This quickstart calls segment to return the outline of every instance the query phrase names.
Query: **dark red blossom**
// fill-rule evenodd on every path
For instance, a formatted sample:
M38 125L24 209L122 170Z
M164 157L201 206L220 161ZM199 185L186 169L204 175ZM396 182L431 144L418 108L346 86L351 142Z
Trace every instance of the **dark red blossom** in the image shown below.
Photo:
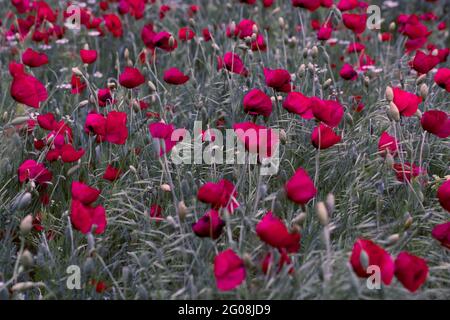
M211 204L212 208L217 210L221 208L225 208L231 213L239 206L239 202L236 200L237 194L234 184L226 179L223 179L216 183L212 182L208 182L202 185L199 189L197 195L198 200L207 203Z
M304 205L308 203L311 199L315 197L317 190L314 185L314 183L311 179L308 174L304 169L300 167L285 185L284 188L286 192L288 198L292 201L298 204Z
M174 67L164 71L163 80L168 83L174 85L180 85L185 83L190 79L188 75L186 75L179 70L179 69Z
M269 96L262 91L258 89L252 89L245 95L243 100L244 112L245 112L251 115L261 115L265 117L271 116L272 108L272 102Z
M192 229L195 234L200 237L209 237L215 240L220 236L225 223L220 217L218 212L212 208L202 216L196 223L192 224Z
M120 74L119 79L119 84L123 86L130 89L137 87L141 85L145 82L145 78L139 70L139 69L132 67L125 67L124 71Z
M432 236L441 243L441 245L449 249L450 249L450 221L446 223L440 224L435 226L432 231Z
M440 186L437 192L437 196L440 203L443 208L449 212L450 212L450 180L447 180Z
M311 137L311 141L314 147L316 148L325 149L329 148L338 143L341 141L341 136L337 135L333 130L332 128L328 126L321 123L318 127L317 125L313 130Z
M264 68L264 73L266 84L267 86L271 87L277 91L281 92L285 92L287 93L292 91L293 87L291 83L291 76L287 70L281 69L274 69Z
M215 257L214 262L214 273L216 281L217 288L221 291L227 291L232 290L238 286L244 281L246 276L246 272L243 260L231 249L226 250L221 252Z
M27 48L22 55L22 62L26 65L33 68L35 67L39 67L43 65L48 64L48 58L46 54L35 51L31 48Z
M286 249L288 253L298 252L300 248L300 241L301 235L297 231L289 232L287 228L283 222L270 211L265 214L265 215L260 222L256 225L256 232L259 238L266 243L275 248L280 249Z
M421 258L404 251L400 253L397 257L395 261L395 275L399 281L403 284L403 286L411 292L414 292L418 290L426 280L428 273L428 268L427 264L425 260Z
M423 129L441 138L446 138L450 136L450 120L449 116L446 112L438 110L430 110L423 113L421 120L421 124Z

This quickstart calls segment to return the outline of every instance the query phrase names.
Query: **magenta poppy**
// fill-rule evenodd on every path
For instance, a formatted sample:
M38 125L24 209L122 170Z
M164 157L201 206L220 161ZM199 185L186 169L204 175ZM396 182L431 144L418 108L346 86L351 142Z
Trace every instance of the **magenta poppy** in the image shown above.
M151 135L153 139L159 139L165 143L160 145L160 151L159 156L163 156L165 153L169 153L177 143L183 139L185 133L185 129L176 129L174 125L170 124L166 124L162 122L155 123L151 123L149 126L149 130Z
M176 39L172 36L172 34L166 31L162 31L160 32L155 34L152 40L153 46L161 49L165 51L170 52L176 49L178 46Z
M403 163L405 164L399 163L395 163L393 166L394 171L396 175L398 181L402 182L409 181L413 178L426 174L426 170L420 167L418 167L413 164L411 164L407 162Z
M100 205L93 207L87 205L83 205L83 203L77 200L72 199L71 205L70 216L71 222L73 227L84 234L86 234L93 230L96 235L104 233L107 224L106 215L105 209Z
M258 89L252 89L245 95L243 100L244 112L245 112L251 115L261 115L265 117L271 116L272 108L272 102L269 96L262 91Z
M318 9L321 5L321 0L291 0L291 4L295 7L300 7L308 10L312 12Z
M378 144L378 150L381 156L385 157L387 153L389 153L393 156L396 156L398 148L398 146L397 142L395 138L387 133L388 132L383 132L380 137Z
M209 237L215 240L220 236L225 223L220 217L218 212L212 208L202 216L196 223L192 224L192 229L195 234L199 237Z
M81 94L85 89L87 85L86 84L79 75L72 74L71 81L71 93L74 94Z
M341 136L337 135L333 130L332 128L325 125L321 123L318 127L317 125L312 132L311 139L312 144L316 148L325 149L329 148L338 143L341 141Z
M357 14L343 13L342 16L343 22L346 27L351 30L356 34L360 34L364 32L366 28L367 16L366 14Z
M115 167L110 164L108 164L103 176L103 179L107 180L111 182L112 182L119 178L122 173L123 172L119 169Z
M174 85L180 85L186 83L190 78L186 75L182 73L179 69L174 67L169 69L165 71L164 72L163 80L167 83Z
M154 205L151 205L149 215L150 215L150 219L155 221L158 222L162 221L164 218L162 214L163 209L162 208L162 207L156 204L152 204Z
M97 57L97 51L95 50L86 50L82 49L79 53L83 63L87 64L91 64L96 61Z
M114 101L112 97L111 92L109 88L102 88L98 90L97 95L98 103L100 107L104 107L108 105L109 104L113 104L114 102Z
M450 136L450 119L447 113L443 111L435 110L430 110L423 113L421 120L421 124L423 129L441 138L446 138Z
M411 67L415 70L420 74L426 74L430 71L437 65L441 62L440 61L438 57L433 55L434 54L426 54L421 51L417 51L415 56L412 62L411 63Z
M287 96L283 103L282 107L288 111L288 112L296 114L300 116L305 119L310 119L314 118L312 111L312 106L311 99L305 96L299 92L290 92Z
M139 70L139 69L132 67L125 67L124 71L120 74L119 79L119 83L123 86L129 89L131 89L137 87L141 85L145 82L145 78Z
M11 84L10 91L12 98L18 102L26 105L33 108L39 108L41 102L44 102L48 97L47 91L44 85L38 80L34 77L25 73L23 65L12 62L10 65L10 72L13 77L13 80Z
M284 186L287 196L290 200L298 204L304 205L308 203L312 198L314 198L317 192L313 182L306 171L300 167L296 171L289 181Z
M34 160L28 160L24 161L18 168L18 174L19 182L22 183L31 180L38 184L43 185L49 183L52 179L52 173L41 163L39 163Z
M395 267L394 266L394 262L389 253L379 246L370 240L362 239L361 238L356 240L353 247L352 252L350 259L350 263L353 269L357 276L364 278L368 278L372 273L368 273L366 268L373 265L379 267L381 272L381 279L385 285L389 285L393 279ZM368 256L367 266L362 264L361 254L364 254Z
M43 65L48 64L49 61L47 55L44 53L40 53L30 48L27 48L22 55L22 62L26 65L33 68L35 67L39 67Z
M339 73L341 77L345 80L356 80L358 76L357 72L354 70L353 66L347 63L345 64L344 64Z
M240 142L244 144L246 150L251 153L258 154L260 159L268 158L272 157L279 143L279 137L277 133L269 128L262 126L256 124L252 122L245 122L241 123L237 123L232 126Z
M264 74L267 87L268 86L279 92L283 92L287 93L292 91L293 87L291 83L291 76L287 70L281 69L274 69L264 68Z
M437 196L440 203L443 208L449 212L450 212L450 180L447 180L440 186L437 192Z
M77 181L73 181L71 185L71 191L72 199L79 201L84 205L88 205L96 201L98 198L100 194L100 190L91 187L81 182Z
M216 281L217 288L221 291L227 291L232 290L238 286L244 281L246 276L246 272L243 260L231 249L226 249L228 250L223 251L216 256L214 260L214 273Z
M246 76L248 75L248 71L245 67L241 59L238 55L231 52L228 52L224 54L223 61L220 59L227 70L233 73L240 74L238 75ZM219 62L218 69L219 69L220 64Z
M434 77L434 80L436 84L440 87L444 89L448 92L450 92L450 69L444 68L442 68L438 70Z
M298 252L300 248L300 242L301 234L295 231L290 233L285 225L278 217L274 216L272 212L268 211L265 215L257 225L256 228L256 232L259 238L264 242L275 248L282 249L286 249L288 253Z
M408 117L414 115L418 109L419 104L422 102L422 98L413 94L403 90L397 87L393 88L394 96L393 102L397 107L401 115Z
M322 100L314 96L311 100L311 106L312 112L314 116L317 120L322 122L331 127L337 127L339 124L344 114L344 110L342 106L339 102L332 100Z
M359 7L359 1L357 0L340 0L338 4L337 5L338 9L343 12L348 11L355 9Z
M403 286L411 292L417 291L423 284L426 280L428 273L428 267L426 261L423 259L407 252L401 252L397 257L395 261L395 275L399 281L403 284Z
M197 195L198 200L207 203L211 204L212 208L217 210L221 208L226 208L231 214L238 206L239 208L239 203L236 199L238 195L235 188L234 184L226 179L223 179L216 183L208 182L202 185L199 189Z
M103 16L105 23L105 25L108 30L113 36L118 38L123 36L123 29L121 20L120 19L117 15L113 14L108 14Z
M440 224L435 226L432 231L432 235L435 239L441 243L441 245L449 249L450 249L450 221L446 223Z
M178 37L180 40L185 41L193 39L195 37L195 33L191 28L187 27L183 27L179 29L178 33Z

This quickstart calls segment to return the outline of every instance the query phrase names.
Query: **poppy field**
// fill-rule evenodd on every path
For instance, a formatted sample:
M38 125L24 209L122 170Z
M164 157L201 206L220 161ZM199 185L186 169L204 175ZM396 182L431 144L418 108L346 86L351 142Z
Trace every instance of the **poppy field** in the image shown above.
M445 0L392 1L326 0L109 0L64 1L48 0L0 0L0 299L34 300L61 299L111 300L164 299L450 299L450 3Z

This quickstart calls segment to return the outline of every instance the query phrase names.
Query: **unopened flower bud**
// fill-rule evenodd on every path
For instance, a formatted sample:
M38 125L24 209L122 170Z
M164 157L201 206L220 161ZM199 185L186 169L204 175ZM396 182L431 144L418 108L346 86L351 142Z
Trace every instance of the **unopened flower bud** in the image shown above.
M34 262L33 256L32 256L31 252L27 249L25 249L20 257L20 262L25 268L29 268L33 266Z
M328 78L323 84L322 86L324 90L328 89L330 87L332 83L332 79Z
M428 88L427 84L423 83L420 87L419 91L420 95L423 99L427 99L425 98L427 97L429 92L429 88Z
M74 67L73 69L72 67L72 72L76 75L78 76L82 76L83 74L79 68L78 67Z
M20 231L22 235L26 236L31 230L33 226L33 219L32 215L28 215L24 218L23 218L20 224Z
M162 191L166 192L170 192L171 190L171 189L170 185L166 184L162 184L160 187Z
M284 29L286 25L285 26L285 21L283 17L279 17L278 20L279 25L281 29Z
M317 46L313 46L311 50L311 56L314 60L315 59L317 58L319 53L318 48Z
M333 193L329 193L327 196L326 201L326 206L329 213L332 214L334 212L335 208L335 197Z
M324 202L318 202L316 206L316 213L322 225L328 225L329 220L328 213L327 209Z
M188 209L183 200L178 203L178 212L180 220L180 221L184 221L185 218L188 212Z
M307 216L308 215L304 212L302 212L299 214L292 220L292 224L299 225L303 224L303 223L305 220Z
M287 140L287 135L285 130L283 129L282 128L279 132L279 138L282 145L286 144Z
M397 123L400 119L400 114L398 109L396 105L392 102L390 102L389 108L387 112L388 118L392 121L396 121Z
M392 100L393 102L394 94L393 89L389 86L387 86L386 89L385 96L387 100L391 102Z

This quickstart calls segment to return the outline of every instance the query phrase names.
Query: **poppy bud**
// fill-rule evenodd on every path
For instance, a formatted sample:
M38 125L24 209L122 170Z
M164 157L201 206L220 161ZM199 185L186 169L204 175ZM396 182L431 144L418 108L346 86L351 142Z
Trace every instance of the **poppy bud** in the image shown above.
M311 73L315 73L315 67L312 63L308 63L308 68Z
M177 225L176 221L175 220L172 216L167 216L166 219L167 222L174 227L178 226Z
M428 84L423 83L420 87L419 92L421 97L424 99L428 96L429 90L428 86L426 85Z
M86 42L86 44L84 44L83 49L85 50L89 50L89 46Z
M281 29L285 29L285 21L283 17L279 17L278 20L279 25Z
M157 89L155 85L152 81L149 80L147 83L149 88L150 88L151 91L155 92Z
M327 196L326 201L326 206L328 210L328 211L331 215L334 211L335 209L335 197L333 193L329 193Z
M185 218L188 212L188 209L183 200L178 203L178 212L180 220L180 221L184 221Z
M397 121L397 123L400 119L400 114L398 109L396 105L392 102L390 102L390 104L389 108L387 112L388 118L392 121Z
M245 266L245 267L249 269L254 267L254 263L253 262L250 254L246 253L244 254L243 254L242 258L244 262Z
M166 184L162 184L160 187L162 191L166 192L170 192L171 190L171 189L170 185Z
M419 85L423 83L424 81L425 79L426 81L427 74L423 74L417 78L416 81L416 85Z
M133 61L131 59L127 59L127 66L132 67L133 65Z
M82 108L87 105L89 104L89 100L84 100L79 103L79 107Z
M36 286L37 285L33 282L29 281L25 282L23 282L17 283L11 287L11 291L14 292L21 292L32 288Z
M322 87L325 91L327 89L331 86L332 82L332 79L328 78L323 84Z
M6 110L3 114L2 119L4 121L6 121L8 117L8 113Z
M282 128L279 132L279 137L280 141L283 145L286 144L287 140L287 135L285 130L283 129Z
M299 67L298 72L300 78L301 78L305 75L306 69L306 68L305 64L303 64Z
M20 194L15 200L13 204L13 207L16 209L20 210L26 208L31 203L32 197L31 193L27 192Z
M29 268L33 266L34 262L33 257L30 251L26 249L25 249L20 257L20 262L25 268Z
M394 98L394 94L393 89L389 86L387 86L386 89L385 96L387 100L391 102Z
M387 241L389 245L392 245L396 243L400 238L399 234L397 233L398 234L394 234L388 237Z
M129 58L129 49L127 48L125 48L124 53L124 57L127 61Z
M389 26L389 30L391 31L395 31L396 27L396 23L395 22L391 22Z
M306 59L308 56L308 52L309 54L308 48L304 48L302 54L303 52L303 57Z
M194 19L192 18L189 19L189 23L193 28L196 24L196 23Z
M319 52L317 46L313 46L311 50L311 56L314 60L315 59L318 57Z
M236 28L236 23L233 21L232 21L229 27L230 31L230 34L235 34Z
M252 27L252 30L253 34L257 34L259 30L258 31L258 27L255 23Z
M369 87L370 83L370 78L366 76L365 78L364 76L364 84L366 87L367 89Z
M422 112L418 109L415 114L420 120L422 117Z
M219 51L220 51L220 47L215 43L214 43L211 45L214 50Z
M20 231L22 235L26 236L31 230L33 226L33 217L30 215L28 215L24 218L23 218L20 224Z
M404 229L406 230L410 228L413 222L413 219L409 213L407 213L406 218L404 225Z
M438 56L439 54L439 50L438 49L434 49L431 54L434 56Z
M79 68L78 67L74 67L73 69L72 67L72 72L76 75L78 76L82 76L83 74Z
M328 225L329 220L328 213L327 209L324 202L320 201L322 202L318 202L316 206L316 213L318 217L321 224L325 226Z
M298 215L292 220L292 224L297 225L302 225L305 220L307 216L308 215L304 212L302 212Z
M170 48L173 48L175 44L175 38L171 35L169 38L168 43Z

